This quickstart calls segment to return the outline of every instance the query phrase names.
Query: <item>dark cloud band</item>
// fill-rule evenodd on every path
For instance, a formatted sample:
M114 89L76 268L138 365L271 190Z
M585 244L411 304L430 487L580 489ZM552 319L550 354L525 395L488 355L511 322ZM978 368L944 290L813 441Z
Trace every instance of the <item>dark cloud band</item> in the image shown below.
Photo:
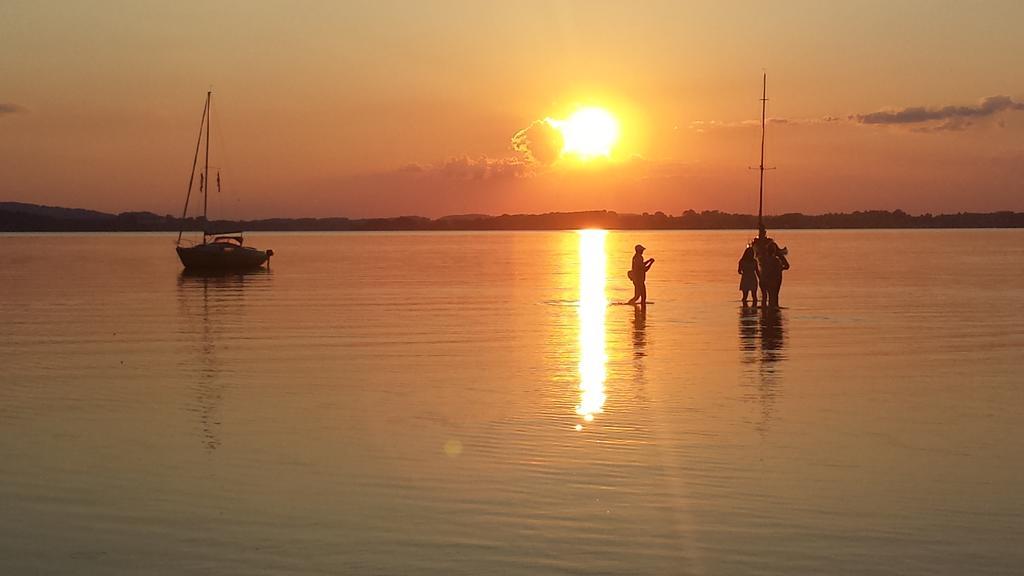
M14 114L18 114L27 112L27 109L19 105L11 103L6 103L0 102L0 116Z
M850 119L862 124L902 125L913 124L921 124L933 122L944 122L951 129L963 128L973 120L992 116L1005 111L1024 111L1024 102L1017 101L1009 97L1000 95L986 98L976 105L966 106L947 106L939 108L915 107L909 107L897 110L881 111L865 114L853 115Z
M998 95L985 98L975 105L953 105L935 108L916 106L893 110L886 110L863 114L851 114L842 119L832 116L805 119L769 118L767 123L782 125L805 125L828 124L846 122L864 125L891 126L904 126L914 131L926 132L963 130L973 125L976 121L995 116L1005 112L1024 111L1024 102L1007 96ZM747 120L736 122L706 121L696 121L691 123L691 129L699 132L727 128L753 128L760 125L760 120Z

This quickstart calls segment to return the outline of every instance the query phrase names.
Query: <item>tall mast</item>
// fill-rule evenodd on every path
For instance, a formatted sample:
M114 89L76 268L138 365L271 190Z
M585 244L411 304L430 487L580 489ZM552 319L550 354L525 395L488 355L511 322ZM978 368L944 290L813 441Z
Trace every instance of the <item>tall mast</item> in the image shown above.
M182 215L182 226L184 225L184 221L187 216L187 212L194 180L194 175L197 163L199 149L202 141L203 127L207 120L207 113L209 105L209 93L204 107L199 133L198 133L192 168L189 181L188 190ZM183 231L182 227L179 231L179 235L176 244L180 244Z
M763 200L764 178L765 165L764 161L765 139L766 101L767 103L766 92L766 73L764 73L763 78L762 109L761 128L762 126L761 143L761 150L759 170L760 174L759 199L758 224L759 229L763 227Z
M207 99L206 128L205 162L204 169L205 176L204 193L204 210L203 215L204 219L203 226L203 243L206 243L207 210L208 200L209 176L209 147L210 143L209 139L210 133L210 107L212 91L208 91ZM762 167L762 180L763 178L763 166Z

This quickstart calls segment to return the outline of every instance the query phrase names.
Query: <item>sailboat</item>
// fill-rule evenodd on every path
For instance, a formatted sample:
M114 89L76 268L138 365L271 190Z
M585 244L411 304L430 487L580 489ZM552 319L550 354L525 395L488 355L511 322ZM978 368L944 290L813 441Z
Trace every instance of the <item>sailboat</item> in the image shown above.
M269 259L274 254L272 250L261 250L244 245L243 233L239 231L227 231L215 232L208 228L209 224L207 217L208 195L210 182L209 171L210 141L210 120L212 97L212 91L208 91L198 136L185 204L182 215L182 226L184 224L194 183L200 148L205 139L205 157L204 164L200 177L200 190L203 195L203 235L201 243L187 246L182 246L182 237L184 230L180 229L176 245L176 252L187 271L237 271L261 268L266 263L269 267ZM219 193L221 181L219 171L216 177L216 184Z

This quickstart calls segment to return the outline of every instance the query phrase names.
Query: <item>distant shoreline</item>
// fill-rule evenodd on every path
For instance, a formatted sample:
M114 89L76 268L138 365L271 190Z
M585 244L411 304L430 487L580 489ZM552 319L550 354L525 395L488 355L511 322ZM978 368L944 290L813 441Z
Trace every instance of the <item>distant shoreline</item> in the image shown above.
M477 214L449 216L433 219L418 216L354 219L340 217L326 218L279 218L234 221L220 220L204 223L209 231L226 232L235 230L297 232L337 231L468 231L565 230L585 228L598 228L624 230L751 230L756 228L757 216L713 211L696 212L688 210L678 215L669 215L662 212L635 214L603 211L594 211L504 215L496 216ZM203 230L204 222L199 218L180 219L169 215L162 216L148 212L130 212L112 214L80 209L43 206L24 203L0 202L0 232L176 232L181 229L196 232ZM890 211L874 210L814 215L795 213L765 216L765 226L770 229L940 229L1024 228L1024 212L1002 212L911 215L900 210Z

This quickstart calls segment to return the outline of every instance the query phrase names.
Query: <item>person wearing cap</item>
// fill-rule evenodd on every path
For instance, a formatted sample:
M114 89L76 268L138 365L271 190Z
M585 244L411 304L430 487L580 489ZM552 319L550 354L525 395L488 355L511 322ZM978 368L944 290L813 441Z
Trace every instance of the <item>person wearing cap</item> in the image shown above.
M645 261L643 258L644 246L637 244L635 247L635 253L632 259L632 266L628 276L634 284L634 297L627 302L630 304L635 304L639 300L642 306L646 306L646 287L645 283L646 273L654 263L654 259L652 258Z

